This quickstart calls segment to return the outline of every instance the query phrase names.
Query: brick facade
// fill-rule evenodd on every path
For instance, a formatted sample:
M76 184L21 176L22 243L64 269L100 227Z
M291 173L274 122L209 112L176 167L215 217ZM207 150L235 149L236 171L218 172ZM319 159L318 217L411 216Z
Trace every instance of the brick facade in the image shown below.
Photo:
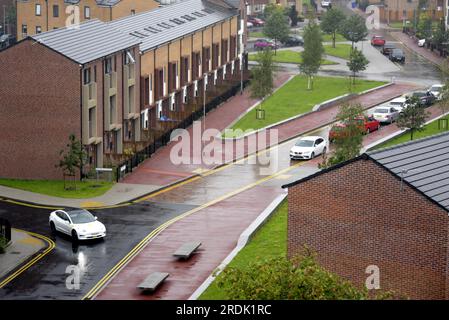
M32 40L26 40L8 49L0 52L0 107L1 111L0 122L0 134L1 138L0 149L0 177L27 179L31 178L62 179L61 170L54 167L59 161L59 151L65 148L70 134L74 133L79 139L80 135L80 75L79 66L61 55L40 45L33 44Z
M306 244L317 252L319 261L325 268L350 280L356 285L363 286L368 275L365 271L368 265L377 265L380 269L380 289L393 290L412 299L448 299L447 257L448 251L448 216L446 211L414 189L404 183L404 190L400 192L400 180L372 160L359 159L343 166L329 171L290 187L288 197L289 206L288 223L288 257L298 254Z

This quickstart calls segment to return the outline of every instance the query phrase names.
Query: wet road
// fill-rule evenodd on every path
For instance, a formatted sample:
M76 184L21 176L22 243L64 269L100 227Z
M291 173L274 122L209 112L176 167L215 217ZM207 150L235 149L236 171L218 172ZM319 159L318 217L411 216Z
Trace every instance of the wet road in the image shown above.
M73 246L70 238L60 234L52 236L48 226L48 218L50 210L33 208L18 205L0 201L0 217L10 220L15 228L26 230L47 236L56 242L56 247L40 261L4 287L0 289L0 299L81 299L93 285L140 241L149 233L164 222L194 207L190 205L169 203L145 202L125 207L92 211L106 226L108 234L106 240L96 240L82 243L78 246ZM79 290L68 289L65 284L67 279L66 268L72 265L79 267L80 273L80 286Z

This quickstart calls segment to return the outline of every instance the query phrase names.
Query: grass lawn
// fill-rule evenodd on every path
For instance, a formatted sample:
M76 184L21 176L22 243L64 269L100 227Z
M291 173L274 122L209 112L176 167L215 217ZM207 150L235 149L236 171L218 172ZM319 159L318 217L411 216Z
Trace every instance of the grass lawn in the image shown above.
M280 63L292 63L299 64L303 61L302 60L300 53L296 51L290 50L278 50L276 54L276 55L273 56L273 61ZM256 61L257 53L253 53L249 55L249 60L252 61ZM322 64L324 65L328 65L335 64L337 63L327 60L323 59Z
M322 33L322 41L325 42L332 42L332 35L324 33ZM342 35L338 34L336 34L336 42L342 42L347 41Z
M444 132L444 130L442 130L438 129L438 120L435 120L430 123L423 128L425 128L423 131L414 133L414 140L422 138ZM405 132L405 133L386 141L385 142L374 147L372 150L376 150L382 148L388 147L402 143L409 142L410 140L410 132ZM448 119L449 121L449 116L446 116L441 119Z
M250 111L231 127L234 129L241 129L245 131L249 129L259 129L280 121L311 111L313 107L317 104L325 101L345 94L349 92L348 83L348 79L335 77L322 77L316 76L314 79L314 90L307 90L307 77L298 75L291 80L265 101L261 106L265 111L265 119L256 119L256 108ZM365 80L358 80L353 88L353 92L361 92L384 84L384 82ZM238 133L229 131L226 137L231 137Z
M81 182L79 181L76 182L76 190L64 190L64 182L61 180L27 180L5 179L0 179L0 185L47 195L52 196L66 198L89 198L102 195L112 187L113 183L106 182L86 181Z
M349 60L349 58L351 46L350 44L336 44L335 48L332 47L332 45L324 45L325 53L328 55L335 56L344 59Z
M285 200L268 221L258 230L250 241L238 254L230 263L228 266L230 266L243 269L248 267L249 263L259 260L273 258L282 256L286 256L287 236L287 220L288 204ZM225 295L224 291L216 286L214 281L203 294L198 298L201 300L214 300L221 299L226 300L229 298ZM222 277L221 273L218 277Z
M402 29L403 27L403 21L398 21L396 22L390 22L389 27L394 28ZM407 24L410 26L411 26L411 24Z
M249 32L249 37L252 38L263 38L266 36L262 33L264 32L258 31L260 32L253 31L255 32Z

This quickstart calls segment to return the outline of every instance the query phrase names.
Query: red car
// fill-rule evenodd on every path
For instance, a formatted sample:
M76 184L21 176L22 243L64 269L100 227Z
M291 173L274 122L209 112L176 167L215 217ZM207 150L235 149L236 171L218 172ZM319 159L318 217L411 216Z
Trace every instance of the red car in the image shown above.
M375 119L371 116L367 116L362 119L357 119L357 121L360 126L360 131L361 129L364 133L368 134L373 131L378 130L379 130L380 126L380 122ZM329 132L329 141L332 141L339 137L341 137L346 131L343 129L347 126L346 125L345 123L338 123L333 126Z
M254 27L260 27L264 26L264 22L265 23L262 19L254 17L249 17L248 16L247 21L252 23Z
M376 36L376 35L372 37L371 41L371 45L374 46L384 46L386 41L385 40L382 36Z

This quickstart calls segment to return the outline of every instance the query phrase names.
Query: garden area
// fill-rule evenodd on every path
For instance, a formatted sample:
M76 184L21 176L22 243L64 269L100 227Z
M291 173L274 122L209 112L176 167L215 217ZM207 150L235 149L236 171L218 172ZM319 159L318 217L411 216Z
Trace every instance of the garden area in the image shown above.
M256 107L245 115L232 126L232 129L241 129L245 131L249 129L254 130L260 129L286 119L312 111L313 107L318 104L345 94L351 92L357 93L383 85L385 82L365 80L358 80L355 85L350 86L348 78L328 77L324 77L318 76L314 77L314 85L313 90L307 90L307 80L307 76L297 75L277 91L264 101L260 107L265 111L265 119L256 119ZM234 137L237 132L226 132L224 136L229 138Z
M8 179L0 179L0 185L4 186L51 196L65 198L74 198L78 199L95 197L103 195L106 192L113 186L113 182L97 181L93 181L89 180L85 181L76 181L76 188L72 188L66 189L63 180L30 180Z

